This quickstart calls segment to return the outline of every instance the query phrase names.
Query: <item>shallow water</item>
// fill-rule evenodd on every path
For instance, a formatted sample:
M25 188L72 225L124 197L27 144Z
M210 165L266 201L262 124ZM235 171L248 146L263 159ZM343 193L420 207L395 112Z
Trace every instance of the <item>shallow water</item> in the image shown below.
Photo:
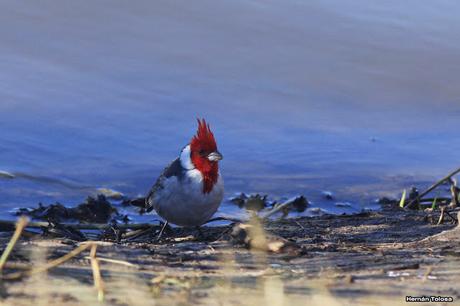
M132 196L144 195L161 170L190 139L196 128L195 117L205 117L210 121L224 156L222 167L228 198L238 191L268 193L274 198L305 194L318 207L334 212L351 212L375 206L373 200L384 194L394 195L412 184L425 184L458 166L457 120L459 116L460 37L459 3L455 1L386 1L382 3L363 1L203 1L138 1L136 5L122 1L84 3L45 1L40 3L3 1L0 7L0 170L21 175L14 179L0 179L0 215L5 218L14 207L59 201L70 205L81 202L94 188L108 187ZM336 201L325 201L320 194L327 189L335 194ZM237 210L224 204L220 213L234 214ZM352 207L338 208L334 202L350 202Z

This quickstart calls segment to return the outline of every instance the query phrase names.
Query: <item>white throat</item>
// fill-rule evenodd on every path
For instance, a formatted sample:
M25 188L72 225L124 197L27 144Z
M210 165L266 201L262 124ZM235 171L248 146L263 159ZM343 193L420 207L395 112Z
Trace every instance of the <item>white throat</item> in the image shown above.
M191 151L190 150L190 145L186 145L182 150L180 154L180 159L181 165L184 169L189 170L195 169L195 167L192 162L190 156Z

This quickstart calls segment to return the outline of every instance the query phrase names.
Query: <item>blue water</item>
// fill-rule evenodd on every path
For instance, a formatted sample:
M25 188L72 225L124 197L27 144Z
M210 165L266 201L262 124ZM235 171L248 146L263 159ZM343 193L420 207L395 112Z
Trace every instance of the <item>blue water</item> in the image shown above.
M224 157L221 167L225 180L227 198L240 191L266 193L276 199L304 193L317 207L334 212L352 212L376 207L374 200L382 195L395 196L412 184L425 185L460 165L457 125L460 112L460 63L458 59L460 48L460 4L455 1L307 1L166 1L95 1L88 3L73 1L1 1L0 9L0 170L20 174L14 179L0 179L0 217L10 217L12 208L59 201L69 205L78 204L98 187L112 188L130 197L144 195L162 169L190 139L196 129L196 117L205 117L211 124ZM238 214L230 204L223 204L220 214ZM336 201L326 201L320 194L324 191L333 191ZM351 202L350 208L338 208L335 202Z

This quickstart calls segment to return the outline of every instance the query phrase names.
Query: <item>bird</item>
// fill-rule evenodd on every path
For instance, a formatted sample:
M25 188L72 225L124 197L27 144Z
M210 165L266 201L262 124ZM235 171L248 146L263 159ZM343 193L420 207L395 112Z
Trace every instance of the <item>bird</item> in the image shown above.
M183 227L199 227L208 221L218 209L224 196L224 182L219 170L219 162L224 157L217 149L217 143L209 125L204 119L198 119L198 128L196 134L192 137L190 143L183 147L178 157L169 164L159 176L145 198L145 211L149 212L153 210L166 221L161 231L160 236L166 226L170 223Z

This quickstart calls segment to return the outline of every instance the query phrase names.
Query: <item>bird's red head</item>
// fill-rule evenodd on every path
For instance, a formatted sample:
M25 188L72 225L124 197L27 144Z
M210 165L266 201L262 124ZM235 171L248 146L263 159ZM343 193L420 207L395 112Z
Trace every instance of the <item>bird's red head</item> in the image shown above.
M218 161L222 159L222 155L218 151L216 142L213 134L209 126L204 119L197 119L198 123L198 129L196 134L192 139L190 145L190 158L196 169L198 169L202 174L204 179L203 192L207 193L211 192L214 185L217 181L218 177Z

